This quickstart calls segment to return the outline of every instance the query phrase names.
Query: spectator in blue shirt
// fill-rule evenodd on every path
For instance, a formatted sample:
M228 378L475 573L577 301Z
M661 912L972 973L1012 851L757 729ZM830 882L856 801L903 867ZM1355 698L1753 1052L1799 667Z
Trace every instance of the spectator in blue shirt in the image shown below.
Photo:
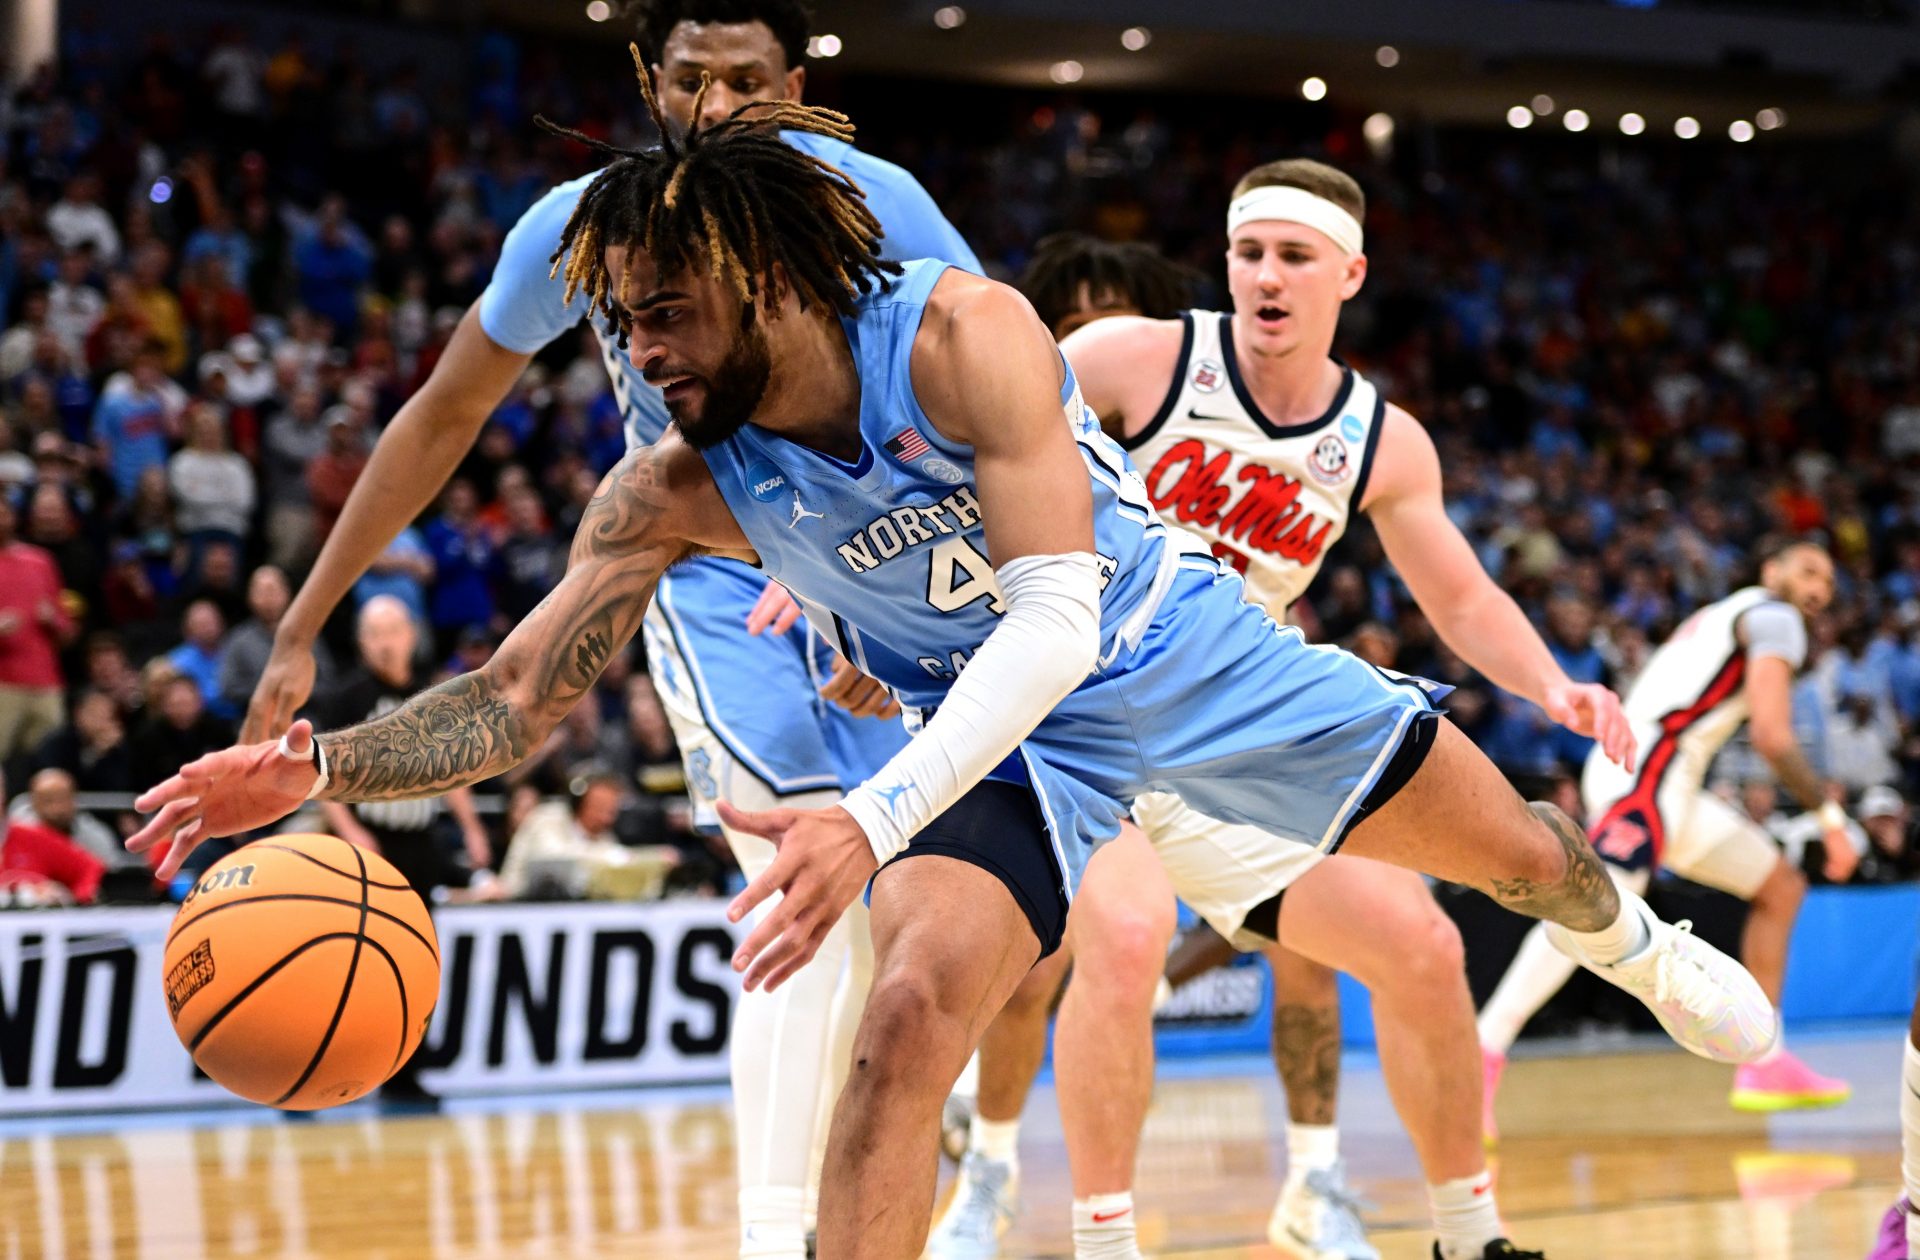
M183 617L182 628L184 642L168 654L167 659L180 673L196 684L207 712L224 721L238 717L238 709L222 692L220 681L222 655L221 646L226 630L224 618L212 600L199 599L189 604Z
M167 347L156 339L148 339L136 353L131 372L112 379L93 413L92 439L122 499L131 498L147 468L165 468L170 442L178 436L180 416L188 400L184 390L164 375L162 364Z
M349 339L357 326L361 288L372 274L372 250L346 222L343 202L335 196L324 202L312 233L297 246L294 259L300 301L309 309L331 321Z
M430 628L431 622L426 591L435 574L434 560L420 531L409 525L402 529L353 587L355 606L360 607L379 595L391 595L406 605L424 634Z
M435 565L436 580L431 599L432 624L444 642L450 642L462 628L489 625L496 610L490 584L498 567L496 545L477 519L478 498L473 484L462 477L451 481L443 498L443 513L426 527L425 539Z

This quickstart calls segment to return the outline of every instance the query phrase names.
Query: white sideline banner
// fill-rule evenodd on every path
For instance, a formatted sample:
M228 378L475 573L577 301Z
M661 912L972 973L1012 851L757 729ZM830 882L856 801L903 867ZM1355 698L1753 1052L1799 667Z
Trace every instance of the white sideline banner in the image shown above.
M716 1081L727 1079L727 1037L739 982L728 964L737 939L718 899L635 904L599 903L445 907L434 914L442 961L442 993L424 1044L422 1080L430 1088L448 1095ZM0 912L0 1115L149 1107L200 1106L238 1100L199 1075L171 1029L162 982L162 954L172 906Z

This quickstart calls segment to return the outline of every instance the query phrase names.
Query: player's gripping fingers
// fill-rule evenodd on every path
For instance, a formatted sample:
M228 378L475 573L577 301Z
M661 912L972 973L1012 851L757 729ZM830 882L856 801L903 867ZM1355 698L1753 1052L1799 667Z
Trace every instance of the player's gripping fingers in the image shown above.
M753 884L730 905L728 916L731 922L740 922L744 915L770 898L775 890L784 893L754 925L731 959L735 970L745 972L759 961L762 955L782 937L801 916L804 907L802 899L784 894L789 890L771 887L757 890ZM760 884L775 873L775 867L771 866L754 885ZM742 903L746 903L746 911L741 910Z
M172 842L165 857L155 871L156 878L162 881L170 881L178 872L186 859L204 836L205 832L203 821L196 818L176 830L172 836Z
M792 932L782 943L792 942L791 947L784 949L778 961L773 961L771 955L765 960L766 974L755 983L751 981L742 981L750 988L759 987L769 992L773 991L811 962L816 955L827 934L826 926L818 926L798 938Z
M746 624L749 633L756 636L765 633L776 635L785 634L798 620L801 610L789 592L779 582L769 581L749 613Z

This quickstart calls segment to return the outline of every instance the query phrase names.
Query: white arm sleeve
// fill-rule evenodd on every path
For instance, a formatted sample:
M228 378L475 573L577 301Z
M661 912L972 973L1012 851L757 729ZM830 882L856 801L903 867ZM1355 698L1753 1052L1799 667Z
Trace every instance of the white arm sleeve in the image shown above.
M1095 556L1082 552L1063 555L1020 557L996 570L1008 610L962 671L939 708L917 736L870 779L841 801L865 832L878 862L883 864L906 848L911 838L999 765L1057 704L1087 677L1097 660L1100 641L1100 570Z
M1804 620L1798 610L1787 604L1778 602L1758 603L1741 615L1740 624L1745 637L1747 657L1772 656L1784 659L1795 672L1804 664L1807 652L1807 634Z

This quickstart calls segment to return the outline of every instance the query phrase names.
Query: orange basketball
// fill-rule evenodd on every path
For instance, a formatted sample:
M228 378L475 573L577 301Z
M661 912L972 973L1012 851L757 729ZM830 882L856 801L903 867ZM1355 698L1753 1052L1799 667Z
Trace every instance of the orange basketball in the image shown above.
M231 1091L252 1101L292 1110L318 1109L358 1099L387 1080L412 1053L425 1031L440 988L436 934L422 900L387 861L330 835L288 835L248 844L210 867L187 896L169 932L163 964L165 991L175 1031L204 1073Z

